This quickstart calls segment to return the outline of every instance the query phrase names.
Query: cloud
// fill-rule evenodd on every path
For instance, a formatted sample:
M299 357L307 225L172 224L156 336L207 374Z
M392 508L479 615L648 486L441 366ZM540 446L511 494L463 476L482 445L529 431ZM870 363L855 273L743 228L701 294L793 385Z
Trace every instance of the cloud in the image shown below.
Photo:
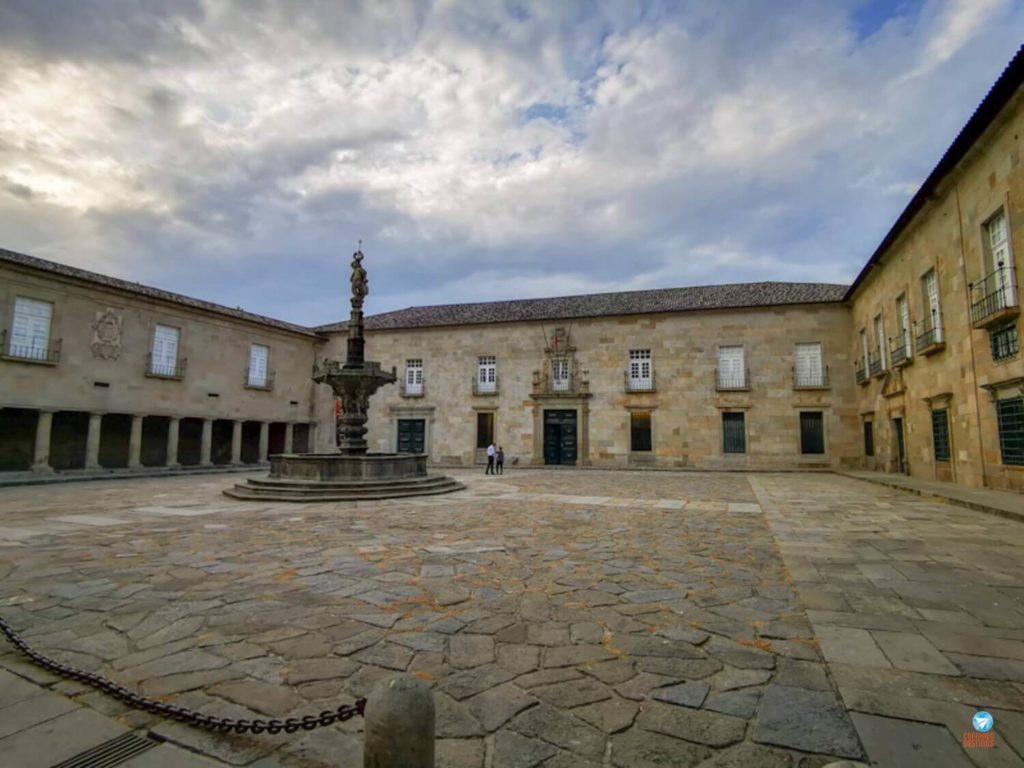
M12 0L0 8L0 223L9 247L306 323L328 322L341 316L347 255L363 237L371 271L371 311L427 303L762 279L845 280L857 271L1018 45L1024 13L1020 2L936 0L891 10L854 1L768 5L761 3L476 2L338 3L207 0L170 4L137 0L67 1L63 16L28 0Z

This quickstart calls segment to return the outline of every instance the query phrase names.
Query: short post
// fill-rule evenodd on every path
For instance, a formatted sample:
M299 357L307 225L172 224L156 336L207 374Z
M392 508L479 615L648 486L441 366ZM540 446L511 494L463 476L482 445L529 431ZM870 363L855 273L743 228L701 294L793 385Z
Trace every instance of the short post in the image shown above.
M435 709L432 691L426 683L410 675L399 675L377 685L369 697L364 712L365 727L364 756L364 768L435 768Z

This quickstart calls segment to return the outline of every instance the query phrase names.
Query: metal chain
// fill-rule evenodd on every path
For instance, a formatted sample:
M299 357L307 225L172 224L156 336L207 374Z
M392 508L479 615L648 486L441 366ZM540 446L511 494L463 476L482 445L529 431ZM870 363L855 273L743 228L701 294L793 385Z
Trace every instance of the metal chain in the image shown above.
M260 734L294 733L300 730L308 731L363 715L366 703L366 698L357 699L352 705L341 705L335 710L325 710L316 715L308 715L280 720L218 718L200 713L190 709L154 700L124 687L97 674L84 671L58 662L33 649L0 616L0 632L22 653L38 665L62 677L78 681L96 688L132 707L210 731L241 734L247 733Z

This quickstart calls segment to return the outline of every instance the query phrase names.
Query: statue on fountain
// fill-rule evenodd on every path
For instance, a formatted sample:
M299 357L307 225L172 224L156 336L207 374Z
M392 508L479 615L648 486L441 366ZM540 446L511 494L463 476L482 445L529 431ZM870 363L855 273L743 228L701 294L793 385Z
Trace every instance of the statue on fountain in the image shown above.
M344 364L325 358L323 363L314 367L313 378L314 382L328 384L341 401L342 413L337 426L337 444L341 453L347 455L362 455L367 453L368 447L365 439L367 415L370 396L383 385L395 383L397 377L394 369L390 373L381 370L379 362L365 361L364 354L365 343L362 306L369 291L367 274L362 265L364 255L360 249L355 252L352 259L351 290L352 294L346 357Z

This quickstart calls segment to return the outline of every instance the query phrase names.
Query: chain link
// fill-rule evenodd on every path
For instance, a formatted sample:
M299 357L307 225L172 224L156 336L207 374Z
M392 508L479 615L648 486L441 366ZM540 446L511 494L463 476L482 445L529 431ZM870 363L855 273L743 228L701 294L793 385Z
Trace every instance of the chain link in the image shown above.
M191 725L204 730L240 734L248 733L261 734L295 733L300 730L308 731L363 715L366 703L366 698L357 699L352 705L342 705L334 710L325 710L316 715L306 715L300 718L274 719L269 720L257 719L252 720L214 717L186 708L148 698L97 674L84 671L58 662L33 649L0 616L0 631L12 645L37 665L62 677L78 681L98 689L134 708Z

